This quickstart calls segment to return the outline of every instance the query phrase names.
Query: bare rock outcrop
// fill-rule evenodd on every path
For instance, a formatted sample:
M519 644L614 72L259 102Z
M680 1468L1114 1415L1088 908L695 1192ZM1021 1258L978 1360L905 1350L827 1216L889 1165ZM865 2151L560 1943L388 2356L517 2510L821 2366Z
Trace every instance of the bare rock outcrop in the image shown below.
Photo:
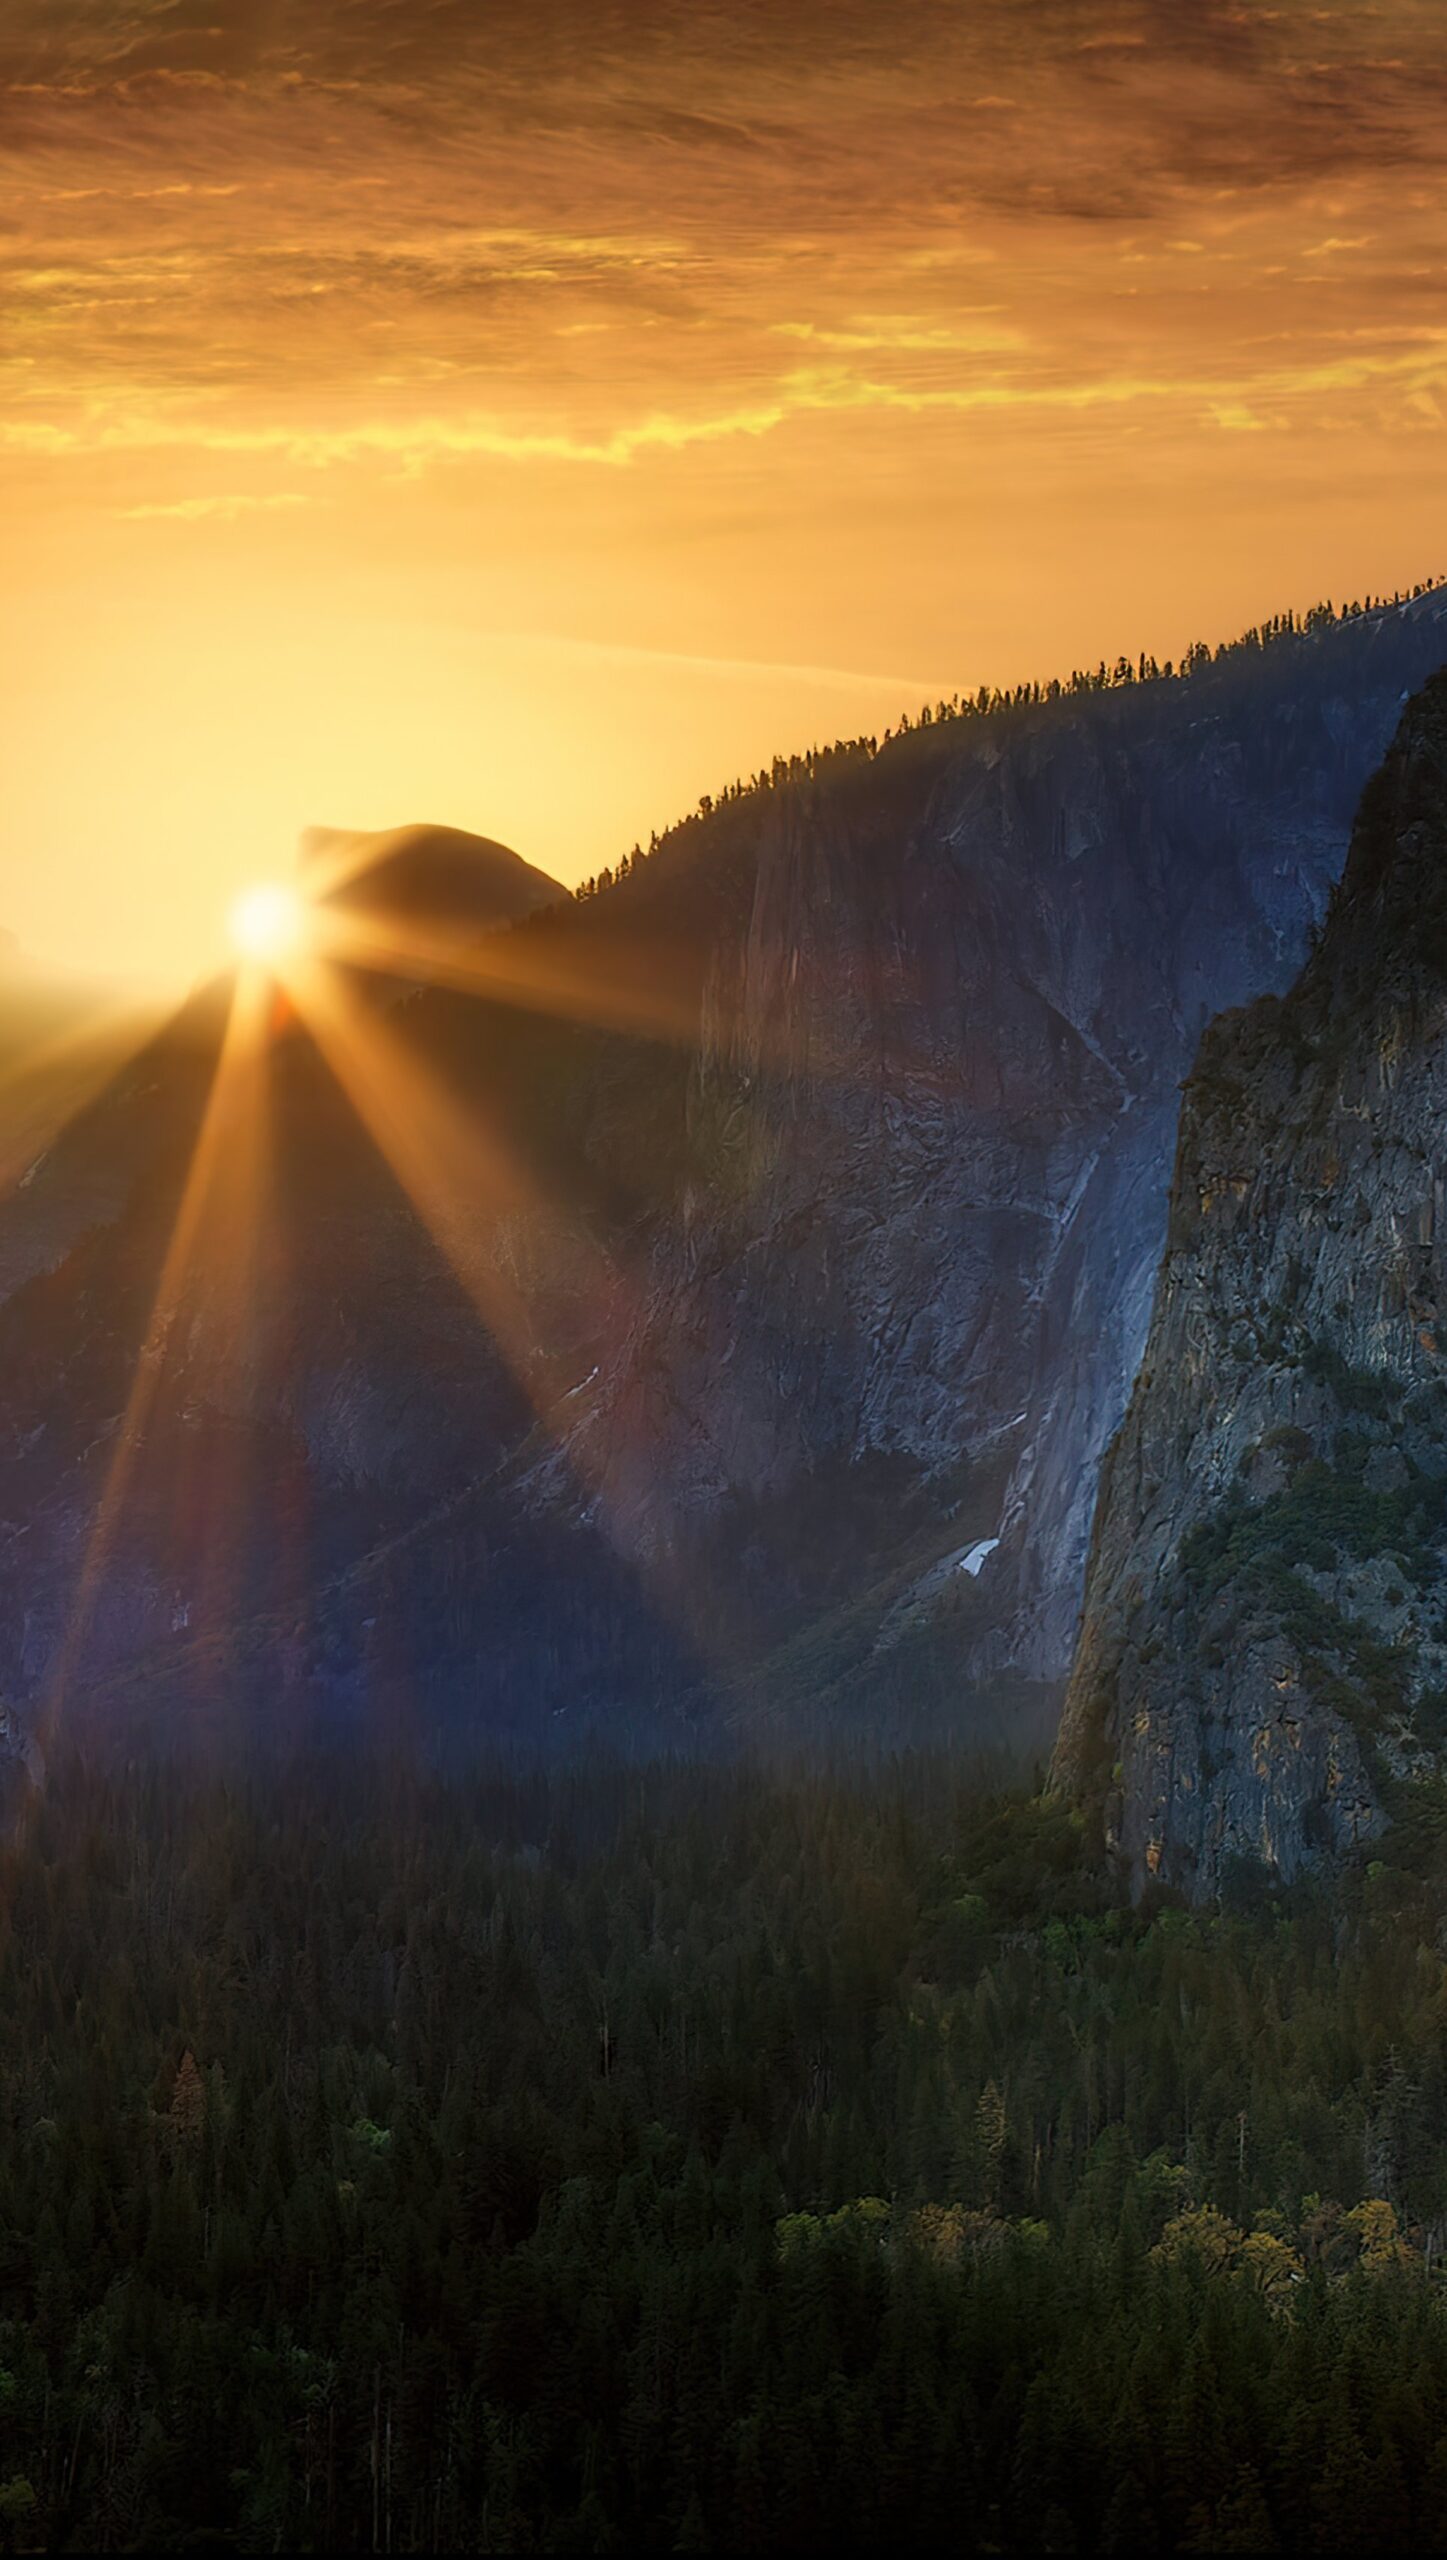
M1447 1748L1447 784L1447 672L1417 693L1361 806L1347 866L1320 939L1290 994L1223 1017L1208 1032L1184 1098L1166 1248L1144 1359L1124 1424L1102 1474L1080 1640L1055 1759L1056 1781L1094 1800L1137 1890L1154 1881L1204 1899L1242 1862L1283 1880L1363 1848Z

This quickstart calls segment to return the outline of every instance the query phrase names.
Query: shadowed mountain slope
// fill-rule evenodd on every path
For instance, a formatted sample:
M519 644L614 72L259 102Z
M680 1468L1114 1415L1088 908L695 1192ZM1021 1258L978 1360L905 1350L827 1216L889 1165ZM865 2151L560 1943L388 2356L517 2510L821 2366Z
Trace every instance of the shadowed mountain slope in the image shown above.
M113 1077L149 1031L164 1017L164 1006L155 998L71 977L31 961L15 935L0 930L0 1199L28 1170L59 1128Z
M1447 1625L1440 1607L1447 1561L1447 1286L1442 1269L1447 1162L1447 673L1416 696L1361 806L1347 869L1322 937L1290 995L1223 1018L1208 1033L1185 1097L1166 1255L1142 1370L1102 1484L1081 1640L1055 1762L1058 1781L1095 1798L1138 1890L1155 1878L1198 1899L1214 1893L1241 1862L1283 1879L1360 1847L1438 1766L1447 1740Z
M563 886L503 845L458 829L430 824L415 824L384 831L354 831L318 826L306 829L299 844L302 887L334 904L361 909L371 920L461 937L486 932L566 897Z
M277 1029L260 1071L264 1108L227 1141L239 1171L161 1324L151 1315L221 1032L221 998L200 998L78 1122L0 1218L0 1695L41 1701L63 1657L74 1695L302 1717L316 1711L501 1722L860 1718L870 1731L976 1715L1004 1679L1032 1683L1037 1736L1069 1657L1097 1467L1138 1362L1162 1237L1179 1080L1212 1013L1291 981L1342 862L1354 805L1410 691L1447 648L1447 604L1439 594L1231 654L1183 679L1083 691L911 729L876 753L845 750L701 812L596 897L543 908L472 950L473 987L414 992L377 1019L360 1089L297 1023ZM143 1416L134 1413L137 1344L148 1339ZM103 1571L91 1531L110 1474ZM74 1593L88 1548L93 1562L78 1636ZM113 1483L129 1398L131 1452Z

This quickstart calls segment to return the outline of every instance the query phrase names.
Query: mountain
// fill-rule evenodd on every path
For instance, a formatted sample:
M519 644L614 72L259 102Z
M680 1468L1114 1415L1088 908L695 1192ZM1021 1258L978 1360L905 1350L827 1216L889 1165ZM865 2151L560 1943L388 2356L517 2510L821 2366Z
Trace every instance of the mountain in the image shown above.
M853 1693L915 1712L923 1694L955 1717L962 1683L1038 1682L1047 1719L1071 1656L1098 1460L1118 1422L1143 1340L1161 1243L1181 1078L1215 1006L1289 980L1340 867L1359 786L1388 739L1405 689L1441 657L1447 626L1440 598L1229 657L1185 683L1093 691L974 723L914 731L874 761L727 814L744 841L707 843L712 895L737 882L737 906L714 923L686 1109L692 1154L680 1207L685 1234L651 1253L643 1308L599 1382L598 1457L632 1552L671 1557L691 1586L717 1573L717 1523L762 1561L748 1581L747 1613L790 1650L772 1664L795 1694ZM650 888L658 858L603 910Z
M594 893L469 939L462 977L376 1010L349 1061L298 1024L278 1032L260 1068L265 1107L225 1131L226 1180L180 1277L166 1262L224 1030L224 992L199 997L76 1122L0 1212L0 1694L33 1713L57 1678L111 1724L183 1706L296 1724L315 1714L566 1731L594 1716L623 1731L853 1724L875 1735L949 1725L1048 1740L1070 1651L1099 1457L1119 1422L1143 1342L1163 1234L1180 1080L1213 1013L1292 980L1342 864L1354 805L1410 692L1447 651L1447 600L1435 590L1403 605L1261 635L1175 677L1035 690L797 762L707 805Z
M1108 1836L1139 1890L1154 1880L1201 1899L1244 1864L1284 1880L1369 1842L1447 1750L1447 1324L1447 1048L1447 671L1416 695L1361 806L1344 877L1321 938L1286 999L1267 998L1212 1025L1186 1091L1164 1261L1141 1374L1102 1481L1080 1643L1055 1762L1056 1780L1101 1802Z
M359 912L379 931L391 926L435 935L472 937L554 903L568 895L562 885L502 844L451 827L415 823L392 830L368 832L314 826L304 831L300 845L300 875L308 893L331 905Z
M34 1161L61 1125L110 1079L162 1013L156 1001L61 973L32 961L15 933L0 929L0 1198Z

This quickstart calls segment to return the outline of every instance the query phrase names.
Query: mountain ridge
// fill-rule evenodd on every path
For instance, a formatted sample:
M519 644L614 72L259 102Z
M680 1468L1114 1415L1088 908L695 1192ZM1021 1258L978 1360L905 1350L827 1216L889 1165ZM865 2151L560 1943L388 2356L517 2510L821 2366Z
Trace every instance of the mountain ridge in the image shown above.
M1408 687L1443 654L1447 601L1440 594L1235 654L1186 678L1097 688L926 724L709 806L597 895L544 907L489 943L495 993L412 992L377 1029L409 1087L513 1164L505 1199L457 1185L459 1279L300 1033L279 1044L266 1069L272 1141L248 1322L227 1317L218 1256L165 1334L140 1451L75 1681L100 1702L143 1661L157 1712L205 1676L244 1709L352 1714L360 1703L537 1728L551 1717L796 1719L803 1705L882 1731L921 1717L969 1723L1007 1677L1038 1684L1031 1739L1048 1739L1048 1689L1067 1667L1097 1458L1118 1421L1138 1355L1163 1228L1177 1082L1218 1005L1290 979L1340 866L1352 809ZM133 1375L221 1028L203 1005L151 1047L0 1214L0 1695L43 1696ZM507 1343L478 1321L477 1300L517 1318Z
M1361 803L1347 864L1324 929L1291 991L1213 1023L1185 1093L1166 1252L1140 1377L1102 1479L1080 1641L1054 1763L1055 1782L1099 1804L1108 1840L1138 1891L1155 1882L1207 1899L1240 1863L1287 1880L1372 1840L1447 1747L1447 1648L1434 1599L1447 1555L1447 1382L1442 1371L1442 1226L1447 1170L1438 1134L1447 1092L1439 1057L1447 1024L1447 670L1416 693Z

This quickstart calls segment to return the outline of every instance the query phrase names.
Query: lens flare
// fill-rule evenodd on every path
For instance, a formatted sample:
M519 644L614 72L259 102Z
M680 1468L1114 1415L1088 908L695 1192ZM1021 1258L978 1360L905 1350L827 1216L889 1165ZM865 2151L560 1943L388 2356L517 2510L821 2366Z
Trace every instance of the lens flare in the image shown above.
M282 883L262 882L245 889L234 901L227 916L230 936L237 953L244 959L260 966L272 966L299 952L307 939L308 911L306 903L296 891Z

